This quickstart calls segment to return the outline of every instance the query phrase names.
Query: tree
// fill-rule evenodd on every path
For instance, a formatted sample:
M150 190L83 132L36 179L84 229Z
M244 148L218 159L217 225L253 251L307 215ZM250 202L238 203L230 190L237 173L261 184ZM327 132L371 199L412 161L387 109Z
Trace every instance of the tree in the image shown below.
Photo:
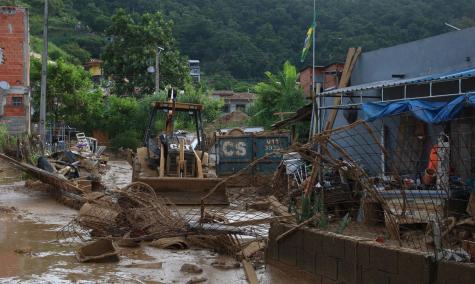
M203 105L202 115L204 123L210 123L219 117L222 112L222 108L224 104L223 100L214 98L211 95L211 91L207 89L205 85L200 85L196 86L190 83L186 83L182 94L177 95L177 102L194 103ZM177 112L175 120L175 129L182 129L194 131L195 127L195 123L193 119L190 119L189 113ZM167 91L161 91L159 95L153 98L153 100L164 101L167 99ZM157 119L157 123L156 128L160 130L165 128L165 121L162 116L162 119ZM150 102L145 105L149 106Z
M48 64L47 99L46 103L47 107L47 121L58 123L63 122L84 131L89 132L97 127L102 118L102 93L98 90L94 89L90 74L81 67L59 60L60 61ZM41 65L40 61L35 59L31 63L31 75L33 99L33 108L39 111L40 97L40 83ZM35 112L34 119L38 120L38 112Z
M140 110L139 103L135 97L123 97L109 96L105 102L104 107L104 115L105 119L102 123L101 127L108 135L111 139L112 146L116 148L121 147L126 147L134 149L138 146L146 123L147 114L149 110Z
M286 61L283 66L283 70L277 74L273 74L270 72L265 72L266 80L267 81L258 83L255 87L255 91L257 96L256 100L251 109L252 118L252 122L257 125L268 127L280 118L274 114L278 112L292 112L303 106L305 102L303 91L301 87L297 83L297 78L298 76L296 68L290 62Z
M111 76L114 82L114 91L116 95L123 96L134 95L138 97L146 94L151 95L155 90L155 75L147 72L147 66L155 66L155 57L158 45L165 49L161 54L160 65L160 72L161 86L171 85L175 87L182 88L189 75L186 59L181 55L176 48L175 41L172 35L172 22L164 20L163 16L158 12L152 14L148 13L141 15L137 21L130 15L121 9L113 16L111 25L107 28L106 33L111 40L106 46L103 55L105 76Z

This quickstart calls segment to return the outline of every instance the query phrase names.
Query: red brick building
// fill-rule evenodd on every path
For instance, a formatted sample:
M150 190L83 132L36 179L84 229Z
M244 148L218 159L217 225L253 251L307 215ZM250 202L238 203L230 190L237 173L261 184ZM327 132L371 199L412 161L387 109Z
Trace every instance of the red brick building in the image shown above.
M342 63L334 63L324 66L315 66L315 83L321 83L321 91L330 90L337 87L340 78L343 70L344 64ZM312 79L312 66L308 66L301 70L300 71L299 78L299 82L302 87L304 91L305 96L309 98L311 97Z
M30 112L29 71L30 67L29 52L29 27L27 10L23 8L4 6L0 6L0 123L7 125L9 131L14 134L28 132L30 131Z

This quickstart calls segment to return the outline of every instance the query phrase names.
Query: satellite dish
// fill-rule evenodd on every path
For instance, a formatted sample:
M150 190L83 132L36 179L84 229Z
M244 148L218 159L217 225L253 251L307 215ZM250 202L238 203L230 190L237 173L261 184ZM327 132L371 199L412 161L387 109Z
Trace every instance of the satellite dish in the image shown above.
M10 86L8 82L4 81L0 81L0 89L3 90L9 90L10 88Z
M154 66L150 66L147 68L147 72L150 73L155 73L155 67Z

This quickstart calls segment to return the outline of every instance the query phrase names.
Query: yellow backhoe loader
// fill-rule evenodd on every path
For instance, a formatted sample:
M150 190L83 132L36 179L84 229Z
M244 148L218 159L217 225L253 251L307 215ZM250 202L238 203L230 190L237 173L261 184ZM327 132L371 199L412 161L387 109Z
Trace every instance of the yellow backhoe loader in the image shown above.
M168 200L171 204L180 205L200 205L203 197L209 194L203 203L210 205L229 205L225 185L221 179L208 177L206 170L209 156L206 152L205 138L201 113L203 106L198 104L176 102L176 90L170 89L168 93L168 100L164 102L153 102L151 111L144 138L144 147L138 148L133 163L133 181L139 181L150 185L160 195ZM189 135L174 131L174 119L178 112L186 113L196 126L196 136L191 139ZM162 116L165 120L165 131L158 133L153 129L158 116ZM208 193L214 188L216 189L210 194Z

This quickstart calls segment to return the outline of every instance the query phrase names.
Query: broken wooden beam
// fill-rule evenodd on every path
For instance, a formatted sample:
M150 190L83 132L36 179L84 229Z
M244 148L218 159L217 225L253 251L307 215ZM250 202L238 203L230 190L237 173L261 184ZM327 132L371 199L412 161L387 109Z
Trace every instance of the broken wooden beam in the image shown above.
M277 198L274 196L272 195L268 197L268 199L270 203L270 207L274 214L278 216L281 216L290 217L293 215L288 212L288 208L279 202Z
M311 222L316 220L320 218L320 214L315 214L314 216L308 219L296 226L283 233L276 238L276 242L278 242L282 239L286 237L299 229L304 226L310 223Z
M257 276L257 275L251 262L247 259L243 259L241 262L243 266L245 273L247 279L250 284L259 284L259 282Z
M348 86L351 76L354 67L358 58L362 51L361 47L356 48L349 48L341 78L339 83L338 88L343 88ZM334 123L335 122L338 110L339 109L335 108L331 110L328 116L327 122L325 126L325 130L329 130L333 129ZM336 107L341 104L341 97L336 97L333 106Z

